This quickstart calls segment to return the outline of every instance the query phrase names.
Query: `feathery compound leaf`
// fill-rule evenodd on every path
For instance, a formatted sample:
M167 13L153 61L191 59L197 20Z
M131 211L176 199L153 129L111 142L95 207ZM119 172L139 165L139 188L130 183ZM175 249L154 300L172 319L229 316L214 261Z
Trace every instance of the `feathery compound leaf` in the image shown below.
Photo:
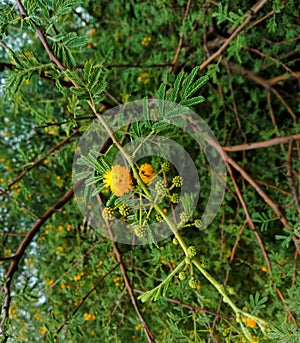
M88 62L87 60L84 66L84 80L87 81L89 80L92 70L93 66L93 64L92 60L88 60Z
M84 84L80 77L78 76L76 72L71 71L71 70L68 69L64 71L64 75L69 79L71 79L76 82L79 86L84 86Z
M164 129L168 126L170 125L170 121L166 119L159 121L154 123L152 126L152 130L156 131L159 130Z
M82 4L84 2L80 0L65 0L63 1L55 1L56 4L55 13L56 16L61 16L72 11L73 8L78 6Z
M199 97L195 97L190 99L184 100L180 102L180 105L185 106L191 106L201 103L205 101L205 98L202 96L197 96Z
M162 83L159 88L158 93L159 99L161 100L165 100L166 94L166 84L164 83Z
M194 68L193 69L189 75L188 76L184 83L182 90L182 98L185 99L186 97L186 93L187 95L190 90L190 88L193 82L193 81L197 74L199 69L199 66L198 66Z
M199 89L205 84L206 84L209 79L210 78L206 75L196 81L190 88L190 90L186 95L184 99L188 99L189 98Z
M174 84L174 87L169 97L169 100L173 102L177 102L176 101L178 97L179 92L182 81L185 74L184 72L181 72L177 77Z
M164 116L165 105L166 89L166 84L164 83L162 83L159 88L158 93L159 100L158 103L159 108L159 112L161 116Z
M98 69L93 69L93 72L92 72L88 81L89 85L89 89L93 92L94 88L100 83L101 73L102 75L102 69L96 68Z

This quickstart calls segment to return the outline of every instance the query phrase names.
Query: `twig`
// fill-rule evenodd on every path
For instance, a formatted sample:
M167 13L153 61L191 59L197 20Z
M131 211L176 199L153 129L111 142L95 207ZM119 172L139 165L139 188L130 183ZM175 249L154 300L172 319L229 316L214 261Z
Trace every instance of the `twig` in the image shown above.
M148 341L149 343L153 343L154 341L154 337L144 319L138 306L135 298L133 293L133 289L131 286L129 279L127 275L126 268L122 258L122 255L118 247L117 243L114 242L114 237L109 223L105 218L105 224L111 240L113 243L113 250L119 264L120 269L122 274L126 289L130 297L133 306L137 314L142 325ZM102 207L103 203L101 198L99 194L96 195L100 207Z
M272 269L270 260L267 253L263 242L259 234L256 229L254 224L251 218L249 211L241 193L234 177L231 169L229 165L227 163L227 167L234 185L235 189L240 200L246 216L246 219L250 228L254 233L256 237L261 249L266 262L270 277L272 277ZM293 321L296 328L298 328L298 324L297 321L294 316L288 308L283 298L280 290L276 285L277 294L281 295L280 298L289 316Z
M121 300L123 296L126 291L126 287L124 287L120 295L118 296L117 301L114 307L107 323L106 326L110 326L110 324L115 313L116 312Z
M259 234L255 228L255 226L251 218L248 208L240 190L235 179L231 168L229 164L227 162L227 169L229 173L238 197L244 210L246 216L246 220L250 228L255 234L256 237L258 241L264 257L267 265L270 276L272 276L272 272L271 263L263 243L261 238L260 238ZM231 256L230 261L231 264L233 260Z
M70 134L71 135L67 137L60 142L55 146L50 149L45 155L36 161L19 174L8 186L8 188L10 188L17 182L27 174L27 173L38 165L46 159L47 157L48 156L56 150L58 149L66 143L81 130L78 128Z
M15 198L7 192L3 190L0 189L0 195L2 195L17 203L19 207L37 219L40 218L37 214L30 209L22 203L22 202Z
M292 161L293 145L293 141L291 140L289 144L288 152L287 157L287 161L286 166L288 174L287 176L290 184L291 191L293 195L293 197L299 217L300 219L300 202L299 197L298 190L296 186L293 178L292 165Z
M83 304L93 291L97 290L96 289L103 280L116 269L119 265L119 263L118 263L114 265L109 271L102 275L100 277L97 281L84 297L83 297L75 308L72 313L72 316L74 316L78 311ZM60 325L56 332L58 335L59 333L63 328L66 325L68 318L67 318L64 323ZM55 339L58 337L54 337Z
M297 117L294 113L290 107L282 97L276 89L272 87L271 90L278 98L283 105L292 117L294 125L295 124L297 124Z
M33 226L26 235L19 246L16 252L14 260L12 261L8 270L5 275L5 280L7 280L6 286L2 286L0 294L5 294L5 300L4 302L5 308L2 307L2 320L0 326L0 332L4 332L4 328L5 322L8 317L8 310L10 303L10 285L13 277L18 268L19 263L27 248L40 228L46 221L50 217L60 208L72 198L74 191L71 189L65 193L63 197L59 200L48 210L44 214Z
M183 40L184 25L190 8L191 2L191 0L188 0L183 18L182 23L182 27L179 38L178 46L176 50L175 54L171 63L172 67L170 67L169 72L170 74L174 68L178 60L178 58L181 48L182 48Z
M222 45L218 50L200 65L199 69L200 71L207 67L211 62L221 55L224 50L229 46L230 42L236 38L237 36L245 27L250 21L255 14L266 4L268 0L259 0L251 9L248 15L243 23L237 27L237 28L232 34Z
M247 150L251 150L255 149L264 148L285 143L289 143L292 140L300 140L300 133L293 135L280 137L267 140L261 142L257 142L244 144L233 146L222 147L222 151L234 152Z
M286 304L285 300L279 288L277 287L276 286L276 291L284 305L285 305L287 312L290 318L293 322L296 328L297 328L298 330L299 326L296 320L292 314L289 310L287 305Z

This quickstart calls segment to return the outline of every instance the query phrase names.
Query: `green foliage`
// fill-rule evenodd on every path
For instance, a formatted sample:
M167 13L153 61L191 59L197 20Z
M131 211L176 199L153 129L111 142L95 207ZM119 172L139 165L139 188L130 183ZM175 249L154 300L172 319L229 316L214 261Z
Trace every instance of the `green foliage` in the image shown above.
M248 1L168 1L140 2L134 1L22 0L0 2L0 224L0 267L2 316L0 341L8 343L45 342L146 342L145 323L157 342L287 342L299 342L300 295L297 246L299 239L299 147L299 2L273 0L266 2L239 34L232 38L232 34L252 13ZM104 150L91 150L77 160L81 172L72 176L72 165L79 138L94 119L120 103L126 105L133 100L142 100L140 110L144 121L134 121L116 132L116 139L125 146L140 137L143 146L154 137L173 139L188 152L198 171L200 187L199 199L194 210L195 194L180 194L180 187L173 187L171 179L187 168L183 160L177 169L172 164L166 171L162 166L165 161L157 156L149 156L133 163L130 169L134 194L115 195L103 182L103 175L112 168L114 156L120 153L117 145L108 140ZM209 126L224 149L228 170L225 198L215 219L204 232L199 224L211 194L211 168L202 148L189 134L171 125L185 113L181 107L167 105L164 100L192 108ZM132 234L135 226L146 228L150 244L136 246L113 242L102 234L92 210L99 198L127 225L125 233ZM139 169L143 163L150 163L156 176L166 181L165 192L157 208L155 181L143 184L133 176L132 169ZM156 243L150 223L166 223L166 215L173 226L170 237ZM83 216L72 193L73 181L83 187L82 196L93 200ZM9 259L25 244L16 269L8 280L5 276L15 261ZM231 43L205 67L201 64L211 57L229 38ZM150 117L152 98L159 98L157 120ZM180 205L186 221L173 221L173 209ZM140 197L152 204L138 212L134 206ZM10 287L9 317L5 312L7 296L5 287ZM187 259L188 246L196 247L197 255ZM120 118L116 116L106 123L114 127ZM194 132L202 132L195 122L190 122ZM178 194L177 203L171 201L173 194ZM282 144L277 137L288 137ZM131 297L136 299L139 315Z

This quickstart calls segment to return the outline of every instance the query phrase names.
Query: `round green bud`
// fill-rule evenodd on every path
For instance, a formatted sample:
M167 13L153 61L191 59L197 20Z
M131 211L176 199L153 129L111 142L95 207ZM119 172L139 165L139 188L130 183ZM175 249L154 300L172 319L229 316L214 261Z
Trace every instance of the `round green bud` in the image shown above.
M187 256L188 258L192 258L196 256L197 252L197 250L195 246L189 246L187 250Z
M164 220L162 216L160 215L162 214L157 213L155 217L156 219L156 221L161 222L165 221Z
M155 185L155 190L156 190L158 194L164 195L166 192L166 190L167 188L165 183L164 180L159 180Z
M170 162L166 162L162 163L162 164L161 168L163 172L168 172L170 169Z
M200 219L196 219L193 224L196 228L200 228L202 223Z
M190 215L186 212L182 212L180 215L180 218L181 222L185 223L186 222L190 219Z
M128 205L124 204L121 204L119 208L119 212L121 215L126 217L126 216L130 215L131 211L131 209Z
M179 243L177 239L178 238L173 238L172 242L173 242L174 245L178 245Z
M189 281L189 286L192 288L196 288L197 286L197 281L193 278L192 277Z
M178 275L179 279L181 280L185 280L186 278L186 273L184 272L180 272Z
M172 179L172 183L173 183L175 187L182 187L183 183L183 178L180 176L176 176Z
M134 231L137 237L146 237L147 235L147 228L144 226L136 226L138 227L134 228Z
M114 211L111 207L105 207L102 211L102 217L106 220L113 220L115 216Z
M175 203L179 203L180 199L180 194L176 193L175 193L173 194L172 194L171 198L171 202Z

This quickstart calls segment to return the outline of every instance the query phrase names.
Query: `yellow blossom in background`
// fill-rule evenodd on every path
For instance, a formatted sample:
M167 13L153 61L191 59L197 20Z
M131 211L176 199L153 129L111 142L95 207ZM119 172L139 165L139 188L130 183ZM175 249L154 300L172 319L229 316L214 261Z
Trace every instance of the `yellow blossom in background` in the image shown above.
M73 279L75 280L73 281L78 281L82 278L80 277L85 273L82 272L77 275L75 275Z
M106 185L106 188L110 188L113 193L117 196L121 196L126 193L130 191L133 187L132 186L132 179L128 168L119 165L115 165L113 166L112 166L111 170L106 171L103 177L104 184Z
M142 329L142 325L140 324L135 326L135 330L139 330Z
M47 286L51 286L54 282L54 280L50 279L51 280L46 280L45 282Z
M96 316L92 314L86 313L84 313L84 316L86 321L91 320L95 320L96 318Z
M261 269L263 272L267 272L267 268L266 267L262 265L261 268Z
M92 35L96 33L96 29L94 28L93 28L89 31L89 35Z
M139 175L143 182L147 184L151 181L152 178L156 175L153 171L152 165L146 163L142 165L141 166L139 169Z
M144 82L142 83L147 84L149 81L149 73L147 72L142 73L140 76L138 76L137 80L140 82Z
M151 37L146 37L142 40L141 44L144 46L148 46L151 41Z
M45 335L47 331L47 329L44 325L44 327L42 327L41 332L44 336Z

